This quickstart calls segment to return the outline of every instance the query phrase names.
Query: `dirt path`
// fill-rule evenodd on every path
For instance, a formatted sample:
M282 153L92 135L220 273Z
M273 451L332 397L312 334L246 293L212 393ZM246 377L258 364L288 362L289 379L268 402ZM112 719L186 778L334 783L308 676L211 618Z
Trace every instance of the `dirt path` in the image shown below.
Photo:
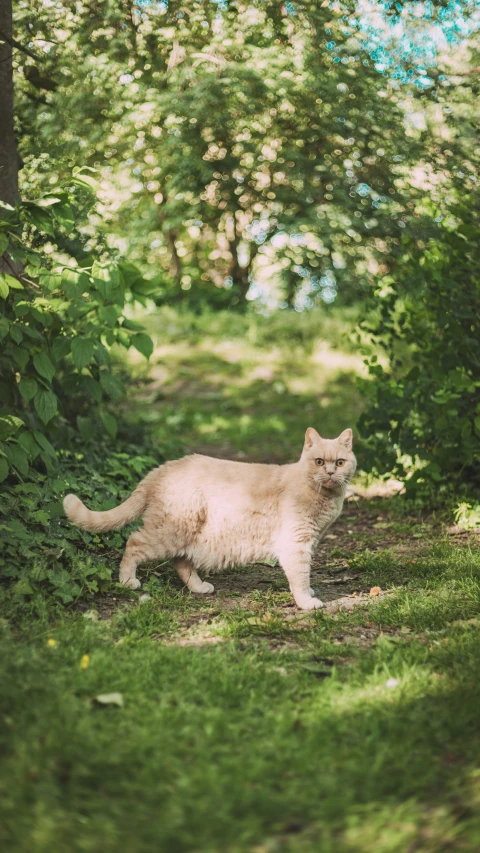
M353 356L320 346L307 355L287 347L258 348L245 341L233 340L207 340L197 344L187 341L172 342L156 351L148 382L139 385L135 399L140 413L155 427L160 443L165 436L179 436L185 453L198 452L230 459L283 463L298 458L306 425L316 425L329 436L357 420L360 409L354 386L355 375L360 369ZM394 511L395 500L388 500L402 488L396 480L362 488L358 480L340 518L318 547L312 566L312 587L326 605L326 613L355 608L370 600L370 588L379 585L371 568L377 558L396 564L394 586L401 586L414 569L417 560L447 535L443 526L433 519ZM215 595L196 598L194 611L181 621L180 636L186 642L198 642L198 626L203 625L203 642L214 641L215 635L207 627L230 612L245 611L254 619L261 614L302 624L306 617L293 604L284 574L278 565L257 564L212 575ZM182 587L172 566L148 567L176 590ZM380 597L389 590L380 588Z

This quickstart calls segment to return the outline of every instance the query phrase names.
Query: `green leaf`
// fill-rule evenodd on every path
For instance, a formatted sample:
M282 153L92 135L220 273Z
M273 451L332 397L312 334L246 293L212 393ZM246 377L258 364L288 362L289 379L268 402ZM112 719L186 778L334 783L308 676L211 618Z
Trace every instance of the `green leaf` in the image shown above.
M18 437L18 442L26 451L32 459L36 458L40 452L40 447L36 441L33 435L30 431L23 431Z
M1 341L5 337L9 330L9 322L6 317L1 317L0 320L0 339Z
M7 445L5 449L5 453L10 464L23 476L27 476L29 467L27 454L24 449L16 445Z
M40 353L36 353L33 357L33 363L37 372L49 382L51 382L55 374L55 368L48 355L44 352Z
M54 207L53 214L58 223L69 233L72 231L75 223L73 210L67 202Z
M87 376L81 376L81 383L89 395L97 402L101 402L102 396L102 392L100 384L95 380L91 377Z
M86 338L82 336L73 337L71 344L72 357L75 365L80 372L92 359L94 350L94 342L90 338Z
M149 359L153 352L154 347L153 342L149 335L145 333L139 333L132 336L131 341L131 345L135 347L138 351L148 359Z
M39 283L42 288L47 290L51 292L60 288L61 282L61 277L59 274L50 272L46 270L42 270L39 274Z
M75 269L65 268L62 273L61 282L63 289L70 299L77 299L84 291L88 291L89 287L89 279L84 273Z
M478 416L474 418L474 422L475 428L480 435L480 416Z
M127 319L122 322L122 328L126 329L130 331L135 331L139 332L145 329L144 325L134 321Z
M2 275L0 275L0 297L4 299L8 298L9 291L9 287L5 279L6 277Z
M34 406L38 415L44 424L47 424L53 418L57 411L57 407L58 403L56 395L51 391L40 389L37 393L34 399Z
M98 364L106 366L110 365L110 359L108 350L104 346L101 342L97 342L95 349L96 357Z
M20 344L23 338L22 330L19 325L13 324L10 327L10 337L15 343Z
M91 439L94 433L94 425L91 419L85 417L77 416L76 421L78 429L83 438L87 441Z
M27 402L33 399L38 389L38 385L36 381L32 378L22 378L18 384L18 388L23 399Z
M15 346L12 350L12 355L15 362L21 370L23 372L29 360L30 352L25 347Z
M30 595L34 594L34 590L28 579L29 578L24 577L19 580L14 586L13 588L16 595Z
M43 510L36 510L32 515L32 520L46 526L50 523L50 517L48 513Z
M111 300L119 284L119 279L118 272L115 268L101 266L100 264L94 263L92 267L92 276L94 280L94 285L101 295L104 300Z
M125 395L125 388L123 383L110 373L106 371L102 371L100 375L100 383L105 392L114 399L118 401Z
M88 190L93 193L95 193L98 187L98 182L94 179L88 176L77 174L70 179L72 183L83 188Z
M4 253L8 247L9 241L7 235L3 233L0 233L0 255L3 255Z
M24 286L22 282L16 277L5 274L3 274L3 278L6 279L8 285L11 290L23 290Z
M57 204L61 202L61 199L55 196L47 196L49 195L36 199L35 204L40 207L46 208Z
M118 315L117 310L112 306L104 306L99 309L99 315L101 319L106 325L110 327L114 327L117 323Z
M107 412L102 412L100 416L103 424L109 436L113 439L115 439L117 432L117 422L115 418L111 414Z
M3 440L14 434L20 427L24 425L23 420L19 418L12 415L5 415L0 417L0 440Z
M57 457L56 452L53 447L44 434L37 430L33 430L33 434L36 440L40 446L51 458L56 459Z
M71 339L67 337L61 336L57 336L53 342L52 347L52 353L55 360L59 361L65 357L70 350Z
M53 236L54 232L53 224L51 215L44 209L33 203L26 203L25 208L28 216L30 220L40 233L44 233Z
M4 481L8 475L9 470L9 466L7 461L5 457L0 457L0 482Z

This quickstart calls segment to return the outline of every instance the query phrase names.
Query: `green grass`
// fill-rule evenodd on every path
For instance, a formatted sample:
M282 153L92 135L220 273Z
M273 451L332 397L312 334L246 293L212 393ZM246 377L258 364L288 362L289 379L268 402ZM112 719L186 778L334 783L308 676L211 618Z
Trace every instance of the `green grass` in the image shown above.
M147 325L158 344L148 369L139 359L137 370L147 382L142 391L134 390L134 418L147 423L160 445L181 434L186 451L197 450L214 455L282 462L299 458L306 428L311 424L327 437L332 437L348 426L355 426L361 411L361 400L355 379L363 370L363 361L350 340L352 319L336 313L314 312L309 315L276 315L271 318L222 314L204 317L174 314L164 309L147 317Z
M478 549L455 549L442 544L419 559L414 569L392 553L366 555L357 565L367 585L374 580L394 593L365 609L330 617L312 613L297 623L285 620L285 592L252 593L227 612L220 602L185 595L155 577L147 585L149 599L141 602L132 593L120 596L108 619L93 621L80 613L50 609L42 619L13 609L1 622L1 725L0 840L8 851L132 851L331 851L337 853L381 851L476 851L480 843L480 654L480 566ZM121 692L124 707L98 705L96 695ZM186 630L194 634L196 646L181 645ZM90 658L87 669L80 666L84 654Z
M460 546L445 540L438 517L412 516L407 504L401 498L348 504L334 529L336 540L326 542L315 577L321 597L334 598L380 585L384 598L362 598L351 612L301 614L293 607L285 579L277 568L232 569L217 578L217 594L203 598L182 591L171 565L153 565L144 573L143 598L113 583L123 539L119 532L107 537L80 536L53 515L39 545L33 524L26 529L21 573L0 601L0 849L15 853L287 853L477 853L480 842L480 552L473 536ZM141 363L134 365L138 381L122 419L134 432L141 419L155 438L141 457L132 444L109 458L104 446L64 459L63 479L91 502L116 502L131 485L150 456L178 454L184 448L243 458L282 461L297 457L308 424L331 436L356 420L362 407L354 383L362 362L340 335L345 327L338 316L258 319L220 316L208 319L159 313L150 316L159 341L149 374ZM47 479L42 494L32 496L32 512L58 498L62 485ZM121 693L123 705L98 703L97 695ZM351 585L330 585L347 564ZM50 542L50 564L43 556Z

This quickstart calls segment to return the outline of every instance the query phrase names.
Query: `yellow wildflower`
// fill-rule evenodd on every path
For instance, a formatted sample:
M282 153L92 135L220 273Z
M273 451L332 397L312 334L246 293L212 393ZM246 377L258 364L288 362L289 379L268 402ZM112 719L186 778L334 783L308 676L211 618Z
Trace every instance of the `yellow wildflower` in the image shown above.
M57 645L57 641L55 639L51 638L49 638L47 642L47 646L51 647L55 647Z
M90 663L90 656L86 654L82 656L80 663L80 668L85 671L88 667Z

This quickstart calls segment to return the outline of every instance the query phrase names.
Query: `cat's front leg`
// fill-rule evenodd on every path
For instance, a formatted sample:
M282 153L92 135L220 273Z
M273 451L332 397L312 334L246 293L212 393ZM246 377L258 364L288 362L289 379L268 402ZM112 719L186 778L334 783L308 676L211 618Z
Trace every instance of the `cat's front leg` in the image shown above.
M280 557L280 562L289 583L291 592L298 607L303 610L311 610L320 609L325 606L321 600L313 596L313 591L310 586L310 561L309 556L300 552L291 552Z

